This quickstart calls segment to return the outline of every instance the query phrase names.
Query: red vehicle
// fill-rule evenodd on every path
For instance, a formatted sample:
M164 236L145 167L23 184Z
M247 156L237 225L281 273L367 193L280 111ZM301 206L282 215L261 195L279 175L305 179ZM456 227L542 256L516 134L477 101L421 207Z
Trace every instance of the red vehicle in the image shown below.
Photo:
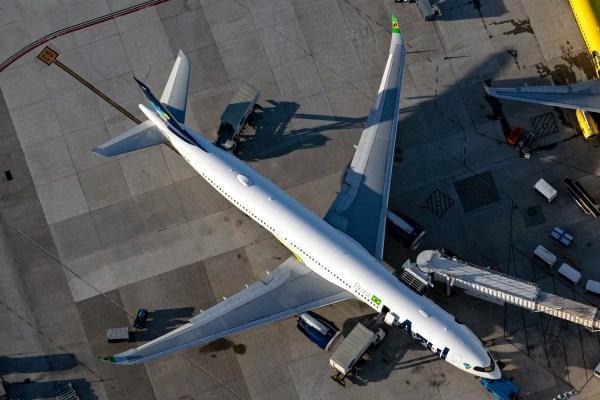
M514 128L509 135L507 140L511 145L515 146L524 132L524 129L520 128Z

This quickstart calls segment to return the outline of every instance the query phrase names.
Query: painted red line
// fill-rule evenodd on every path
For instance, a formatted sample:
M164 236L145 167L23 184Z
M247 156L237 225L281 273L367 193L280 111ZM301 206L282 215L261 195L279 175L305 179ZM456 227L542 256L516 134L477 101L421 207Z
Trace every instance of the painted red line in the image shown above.
M0 66L0 72L34 49L49 41L64 35L86 28L102 23L115 18L133 13L168 1L170 0L151 0L140 4L93 19L59 30L37 40L20 50L5 61Z

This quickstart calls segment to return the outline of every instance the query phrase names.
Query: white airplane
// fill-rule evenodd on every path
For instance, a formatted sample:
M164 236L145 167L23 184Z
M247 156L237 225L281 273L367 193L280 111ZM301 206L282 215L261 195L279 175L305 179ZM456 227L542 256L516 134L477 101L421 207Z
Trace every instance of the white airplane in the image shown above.
M396 18L392 17L392 38L386 67L374 106L370 112L356 152L340 192L323 220L243 162L227 152L218 148L184 124L189 68L189 59L180 51L160 102L142 82L138 83L154 109L139 105L149 120L95 149L95 153L105 156L112 156L162 143L169 144L204 178L233 204L270 232L294 254L263 279L190 319L188 323L135 349L98 359L118 364L137 364L267 323L350 298L359 299L378 312L386 315L386 322L399 327L437 355L458 368L472 374L492 379L500 379L501 371L478 337L451 315L428 299L414 292L382 265L383 248L389 191L399 109L401 83L405 59L405 46Z

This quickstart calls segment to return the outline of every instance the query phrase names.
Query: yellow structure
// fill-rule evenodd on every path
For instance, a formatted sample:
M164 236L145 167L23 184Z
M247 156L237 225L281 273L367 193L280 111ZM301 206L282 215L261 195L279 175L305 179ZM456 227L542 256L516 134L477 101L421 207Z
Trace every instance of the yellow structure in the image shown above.
M576 116L584 137L587 139L598 134L598 127L596 123L592 118L589 112L578 109L576 112Z
M592 59L597 76L600 77L600 1L596 0L569 0L570 5L573 12L583 38L592 57Z

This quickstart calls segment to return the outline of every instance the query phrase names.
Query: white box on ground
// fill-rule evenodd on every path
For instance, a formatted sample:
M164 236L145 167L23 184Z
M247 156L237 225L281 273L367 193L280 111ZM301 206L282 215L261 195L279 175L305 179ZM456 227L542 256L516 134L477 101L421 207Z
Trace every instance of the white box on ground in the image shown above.
M555 199L557 195L557 191L549 184L543 179L541 179L534 185L534 189L539 193L546 198L548 202L550 202Z
M557 257L552 253L544 247L542 245L538 245L534 251L534 256L540 259L545 263L551 268L556 263Z
M580 272L579 272L569 265L565 263L563 263L558 270L558 273L569 281L575 285L577 285L579 281L580 281L582 276Z
M592 294L599 295L600 297L600 282L590 279L589 278L586 284L585 291Z

